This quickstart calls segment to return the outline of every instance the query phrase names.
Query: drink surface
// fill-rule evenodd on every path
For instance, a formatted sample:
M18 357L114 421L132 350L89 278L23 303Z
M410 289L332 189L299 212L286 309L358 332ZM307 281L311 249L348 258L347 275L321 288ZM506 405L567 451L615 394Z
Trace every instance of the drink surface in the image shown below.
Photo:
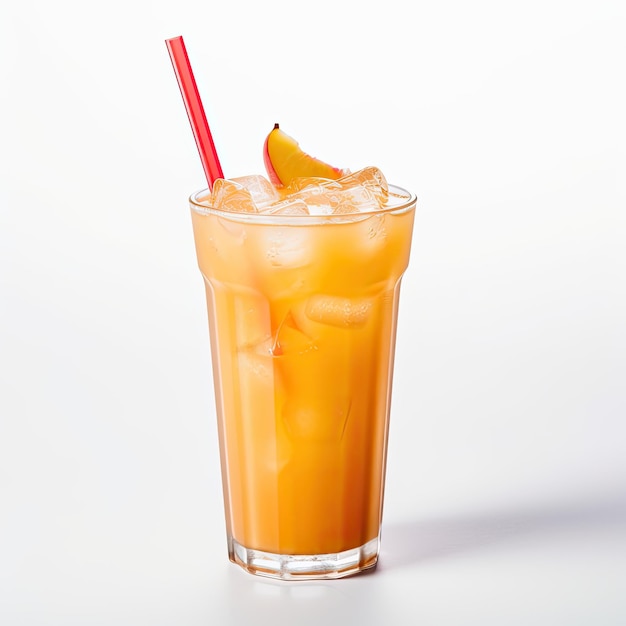
M358 547L378 537L380 527L396 321L400 280L408 262L416 199L403 190L389 186L377 169L367 168L338 181L295 180L286 194L256 177L216 183L212 193L200 193L192 198L192 219L199 266L205 280L210 326L228 536L248 548L279 554L304 555L336 553Z

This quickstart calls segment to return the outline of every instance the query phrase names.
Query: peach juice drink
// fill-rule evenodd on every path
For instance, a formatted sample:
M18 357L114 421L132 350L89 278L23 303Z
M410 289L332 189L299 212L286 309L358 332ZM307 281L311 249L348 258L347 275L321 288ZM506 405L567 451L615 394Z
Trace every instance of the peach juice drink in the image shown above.
M381 173L373 167L338 180L298 179L282 194L260 176L216 182L212 192L201 192L191 197L192 219L198 262L206 287L219 432L229 557L250 572L281 578L337 578L374 566L378 557L396 325L400 280L408 264L416 197L402 189L387 185Z

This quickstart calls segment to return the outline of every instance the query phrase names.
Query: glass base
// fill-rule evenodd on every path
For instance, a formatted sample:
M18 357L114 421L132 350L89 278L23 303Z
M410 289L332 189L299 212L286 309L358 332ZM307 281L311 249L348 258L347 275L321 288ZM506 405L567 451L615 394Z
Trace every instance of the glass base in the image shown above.
M233 539L229 541L229 559L250 573L261 576L287 580L335 579L353 575L376 566L379 550L379 539L378 537L357 548L336 553L309 555L282 555L246 548Z

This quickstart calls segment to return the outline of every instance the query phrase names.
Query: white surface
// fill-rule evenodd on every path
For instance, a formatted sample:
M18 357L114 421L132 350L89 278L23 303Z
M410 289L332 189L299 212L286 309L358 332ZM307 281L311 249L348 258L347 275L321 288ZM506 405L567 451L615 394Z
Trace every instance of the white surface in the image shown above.
M34 0L0 8L0 623L4 625L196 625L241 623L483 625L616 625L626 623L626 390L626 139L625 116L626 5L622 2L472 2L408 3L320 2L308 13L289 2L108 2L104 4ZM403 283L381 564L374 574L332 583L276 583L248 576L226 560L203 287L195 262L186 196L203 185L203 176L163 39L183 34L227 176L262 171L261 142L276 120L311 153L345 168L377 163L392 181L414 189L420 198L412 263Z

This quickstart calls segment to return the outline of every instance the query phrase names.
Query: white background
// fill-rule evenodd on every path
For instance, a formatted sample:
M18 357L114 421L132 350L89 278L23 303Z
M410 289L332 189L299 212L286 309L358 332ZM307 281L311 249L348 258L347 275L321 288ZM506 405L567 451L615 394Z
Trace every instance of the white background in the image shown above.
M611 626L626 623L626 384L626 3L606 1L345 2L326 0L306 4L277 0L52 2L25 0L0 8L0 622L3 626L276 624L571 625ZM227 177L262 171L261 143L276 121L308 152L341 167L380 166L391 181L413 189L420 196L411 264L403 282L381 562L375 573L343 581L283 583L254 578L227 562L203 286L196 265L186 198L205 180L163 40L183 34Z

